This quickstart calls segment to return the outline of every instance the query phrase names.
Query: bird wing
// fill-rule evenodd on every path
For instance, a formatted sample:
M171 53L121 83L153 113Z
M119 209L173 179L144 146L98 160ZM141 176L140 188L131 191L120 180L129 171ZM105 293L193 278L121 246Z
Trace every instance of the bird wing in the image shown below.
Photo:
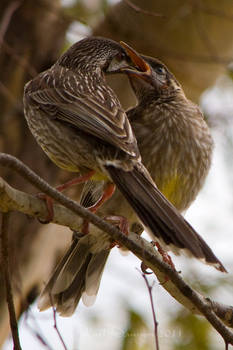
M47 116L67 123L81 130L117 147L134 157L139 157L139 153L136 140L126 114L122 108L118 99L110 87L107 86L104 79L97 81L89 86L87 76L80 77L74 72L59 66L41 74L35 79L26 85L25 92L25 99L29 98L34 107L44 111Z

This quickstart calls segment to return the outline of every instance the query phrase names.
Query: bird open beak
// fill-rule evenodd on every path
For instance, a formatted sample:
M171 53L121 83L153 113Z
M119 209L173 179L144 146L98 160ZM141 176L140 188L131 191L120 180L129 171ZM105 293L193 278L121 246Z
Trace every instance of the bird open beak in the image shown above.
M144 80L148 81L148 78L151 78L152 73L150 67L144 59L132 48L129 45L122 41L120 41L121 46L123 47L134 65L134 68L129 67L129 66L120 68L120 71L128 74L132 76L135 76Z

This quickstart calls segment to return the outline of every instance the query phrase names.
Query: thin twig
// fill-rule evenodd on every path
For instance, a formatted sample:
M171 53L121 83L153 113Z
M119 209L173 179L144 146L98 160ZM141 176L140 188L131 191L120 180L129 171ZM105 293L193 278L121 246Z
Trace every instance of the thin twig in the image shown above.
M2 44L2 43L7 30L10 23L12 17L14 13L21 4L21 2L19 1L15 1L11 3L10 3L8 7L7 7L0 25L0 49Z
M159 350L159 346L158 331L158 323L156 317L154 305L152 293L153 285L150 285L148 280L145 274L146 273L141 273L141 274L145 281L149 294L150 300L152 311L153 320L154 326L154 334L155 338L156 350Z
M64 350L68 350L68 349L59 330L57 326L57 321L56 317L57 315L56 310L54 306L52 306L53 316L54 324L54 328L57 333L60 340L63 346Z
M14 350L22 350L21 347L19 337L17 321L14 305L12 288L11 284L9 268L9 264L8 243L8 237L9 217L10 215L8 211L7 213L2 213L2 220L0 238L1 236L1 260L4 278L5 279L6 297L7 302L10 321L10 324L12 335L14 346Z
M145 10L139 7L134 4L129 0L124 0L125 3L134 10L139 13L140 13L151 16L158 17L166 18L166 16L162 14L153 12L151 11Z
M30 305L24 314L25 315L24 320L24 325L26 326L33 336L37 337L36 338L41 344L44 348L47 348L47 350L54 350L48 343L46 339L43 337L42 332L38 323L36 319L30 309ZM30 323L31 320L30 319L28 323L28 319L29 317L32 319L35 324L35 328L32 327ZM29 313L30 310L30 315Z

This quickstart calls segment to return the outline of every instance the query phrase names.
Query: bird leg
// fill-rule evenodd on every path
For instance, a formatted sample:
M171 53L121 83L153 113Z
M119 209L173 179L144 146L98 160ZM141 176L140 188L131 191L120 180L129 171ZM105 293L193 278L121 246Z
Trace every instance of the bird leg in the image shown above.
M112 183L108 183L108 184L104 191L102 195L96 203L93 206L86 208L93 213L96 213L99 208L108 200L111 198L115 191L116 186ZM88 234L89 232L89 222L86 220L83 221L82 233L84 234Z
M175 266L173 262L171 257L170 256L161 246L158 242L155 242L153 243L156 247L158 251L162 257L163 261L169 265L170 265L173 270L176 271Z
M88 180L94 175L95 171L93 170L83 175L81 175L63 184L56 187L56 191L57 190L60 192L64 191L64 190L73 186L79 184L86 182ZM39 198L45 200L47 208L48 214L46 219L44 220L39 219L40 222L44 224L46 224L52 221L54 215L53 206L53 199L47 195L43 193L38 193L37 196Z
M116 186L114 184L110 183L109 183L105 189L102 195L98 201L92 206L87 208L89 210L93 213L96 213L99 208L107 201L111 198L115 191ZM104 216L104 220L108 221L113 224L119 227L120 231L127 235L129 234L129 224L128 219L122 216L110 215L105 217ZM82 228L82 233L84 234L88 234L89 232L89 222L86 220L84 220ZM112 244L111 242L109 249L112 249L117 243L113 242Z
M104 217L104 221L105 220L113 224L114 225L118 226L120 231L127 235L129 234L129 223L127 218L123 216L111 215Z
M170 256L161 246L158 242L155 242L153 241L151 242L154 247L155 245L157 249L160 254L161 255L164 262L170 265L173 270L176 271L175 266L173 262L171 257ZM141 264L141 269L144 274L150 274L153 272L149 272L147 271L148 267L143 261ZM165 283L170 279L166 275L164 284Z
M129 222L127 218L123 216L111 215L104 217L104 221L105 220L118 227L120 231L126 235L130 234L129 233ZM112 242L114 243L111 243L109 248L111 249L117 245L118 248L122 248L121 247L117 242Z
M89 210L93 213L96 213L99 208L107 201L111 198L115 191L116 186L114 184L110 183L109 183L105 189L102 195L98 201L92 206L87 208ZM104 217L104 220L108 221L115 225L117 225L122 232L127 235L128 235L129 231L129 224L127 218L126 218L122 216L111 215ZM89 232L89 222L86 220L84 220L82 229L82 233L84 234L88 234ZM117 243L114 243L110 245L110 249L114 247Z
M73 186L77 184L80 184L85 182L91 178L94 175L95 171L93 170L83 175L81 175L63 184L56 187L56 189L60 192L64 191L64 190Z

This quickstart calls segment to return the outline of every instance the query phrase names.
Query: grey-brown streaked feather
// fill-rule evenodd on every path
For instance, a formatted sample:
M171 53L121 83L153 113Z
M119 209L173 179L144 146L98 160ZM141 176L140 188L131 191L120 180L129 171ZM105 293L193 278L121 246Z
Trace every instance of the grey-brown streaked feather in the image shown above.
M84 208L88 208L96 204L97 201L99 200L103 193L105 184L105 181L97 181L89 180L84 184L81 195L80 205L86 207Z
M98 291L103 271L105 264L102 263L106 261L110 251L105 249L93 255L93 256L88 266L86 273L85 293L89 296L96 296L96 295ZM88 304L84 302L86 306Z
M25 102L30 101L30 105L43 111L47 117L50 117L66 123L100 139L101 140L117 147L135 158L140 158L136 140L126 114L122 108L114 92L101 80L96 85L96 91L92 95L91 90L80 88L82 81L76 77L76 73L68 70L62 75L60 71L64 72L65 68L55 65L49 70L41 74L35 79L27 84L25 88Z
M76 275L71 285L65 290L57 294L53 295L54 305L57 311L61 316L65 316L67 317L73 314L78 304L81 297L85 306L91 306L94 302L99 289L101 278L110 250L103 250L97 253L89 254L83 263L82 267Z
M93 255L88 265L85 278L85 288L82 294L82 300L84 305L89 306L93 305L95 301L100 285L101 280L105 265L107 261L110 251L110 250L105 249Z
M41 311L46 309L53 305L62 316L71 316L84 292L83 300L86 306L90 306L95 300L99 288L102 275L110 250L100 245L94 237L89 234L78 239L75 238L65 255L57 266L52 276L46 285L39 298L38 306Z
M84 261L83 259L83 263L70 286L65 290L57 294L52 294L53 298L53 304L56 308L56 311L62 316L68 317L72 315L74 312L85 289L85 287L86 271L92 257L93 256L89 253Z
M59 274L57 274L57 277L55 282L53 285L52 290L51 290L53 294L57 294L67 289L72 283L79 271L82 267L83 263L87 258L90 253L90 245L89 238L91 238L90 235L86 235L80 239L70 254L62 268L60 270Z
M45 287L42 291L39 298L38 305L38 306L41 311L51 307L51 302L54 303L52 292L53 287L56 282L57 278L70 255L71 255L73 251L77 245L78 241L77 239L74 239L71 245L64 256L63 257L56 267L55 271L53 271L53 272L48 282L47 282Z

